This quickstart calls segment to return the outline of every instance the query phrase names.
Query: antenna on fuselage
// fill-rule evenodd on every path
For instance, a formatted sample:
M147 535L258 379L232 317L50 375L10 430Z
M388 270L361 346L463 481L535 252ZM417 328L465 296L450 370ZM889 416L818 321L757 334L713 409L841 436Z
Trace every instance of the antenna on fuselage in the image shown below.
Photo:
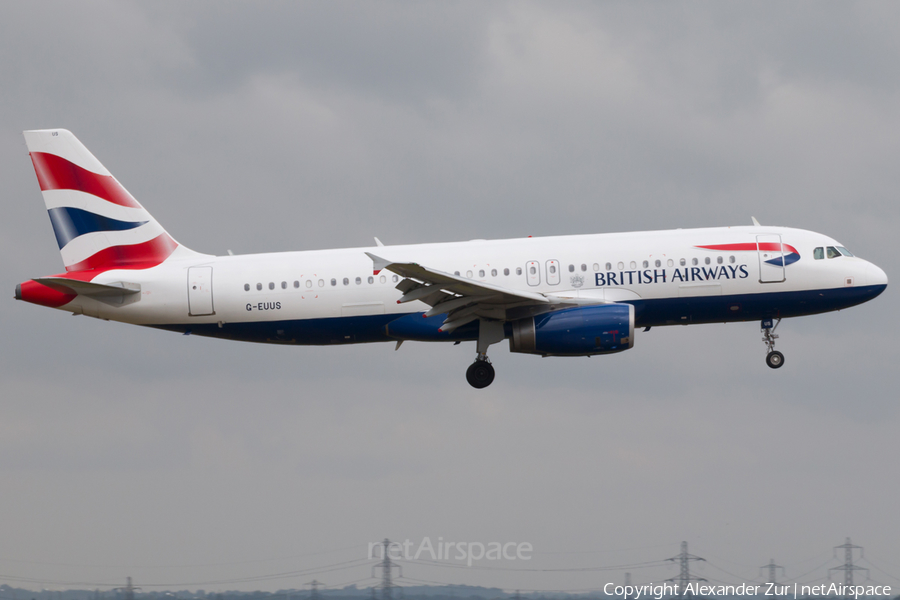
M753 216L751 216L751 219L754 226L761 226L758 220Z

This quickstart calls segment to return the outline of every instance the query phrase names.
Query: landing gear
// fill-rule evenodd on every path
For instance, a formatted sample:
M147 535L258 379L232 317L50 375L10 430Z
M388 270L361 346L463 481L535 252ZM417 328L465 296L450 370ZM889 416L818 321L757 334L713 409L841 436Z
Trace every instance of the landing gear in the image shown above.
M784 363L784 358L783 354L779 351L775 351L773 350L767 354L766 358L766 362L769 367L775 369L780 368Z
M774 350L775 341L779 336L774 333L776 328L780 324L781 318L778 318L773 324L773 319L763 319L761 323L761 329L763 333L763 340L767 347L766 363L770 368L775 369L780 368L784 363L784 356L781 352Z
M468 382L473 388L480 389L487 387L493 382L495 375L495 370L487 358L487 356L479 356L471 366L467 369L466 376Z
M488 386L494 381L495 371L487 356L487 350L490 345L502 341L505 337L503 321L483 319L479 320L479 336L477 341L476 360L467 370L466 377L469 384L476 389L482 389Z

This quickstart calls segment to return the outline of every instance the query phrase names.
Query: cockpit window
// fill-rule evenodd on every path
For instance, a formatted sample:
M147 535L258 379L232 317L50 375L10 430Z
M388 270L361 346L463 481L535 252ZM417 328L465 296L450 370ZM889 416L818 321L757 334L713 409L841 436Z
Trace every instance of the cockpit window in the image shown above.
M815 260L820 260L824 259L824 248L822 247L818 247L814 249L814 251L813 256Z
M853 257L854 255L848 250L844 247L837 247L841 254L848 257Z
M841 256L841 253L834 247L829 246L828 248L827 246L827 256L829 259Z

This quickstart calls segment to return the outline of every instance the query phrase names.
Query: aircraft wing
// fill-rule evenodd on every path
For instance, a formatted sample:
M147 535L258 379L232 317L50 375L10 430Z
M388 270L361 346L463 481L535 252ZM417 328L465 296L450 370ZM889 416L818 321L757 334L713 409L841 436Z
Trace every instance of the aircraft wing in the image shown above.
M569 298L560 298L539 293L512 289L447 273L411 262L393 262L366 252L373 261L375 274L384 269L396 273L404 278L395 287L404 294L397 303L404 303L418 300L432 307L423 316L428 317L448 313L440 331L450 331L479 318L502 320L511 320L567 306L574 306L585 302Z

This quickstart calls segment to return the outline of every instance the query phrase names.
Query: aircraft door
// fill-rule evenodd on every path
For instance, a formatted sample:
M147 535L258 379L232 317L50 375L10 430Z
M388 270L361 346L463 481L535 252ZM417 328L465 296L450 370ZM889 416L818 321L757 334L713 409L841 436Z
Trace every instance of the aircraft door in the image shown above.
M759 283L770 283L785 282L785 277L784 252L780 235L773 234L757 235L757 245L760 274Z
M192 267L188 269L188 286L189 316L199 316L215 314L213 305L212 284L212 267L206 266L204 267Z

